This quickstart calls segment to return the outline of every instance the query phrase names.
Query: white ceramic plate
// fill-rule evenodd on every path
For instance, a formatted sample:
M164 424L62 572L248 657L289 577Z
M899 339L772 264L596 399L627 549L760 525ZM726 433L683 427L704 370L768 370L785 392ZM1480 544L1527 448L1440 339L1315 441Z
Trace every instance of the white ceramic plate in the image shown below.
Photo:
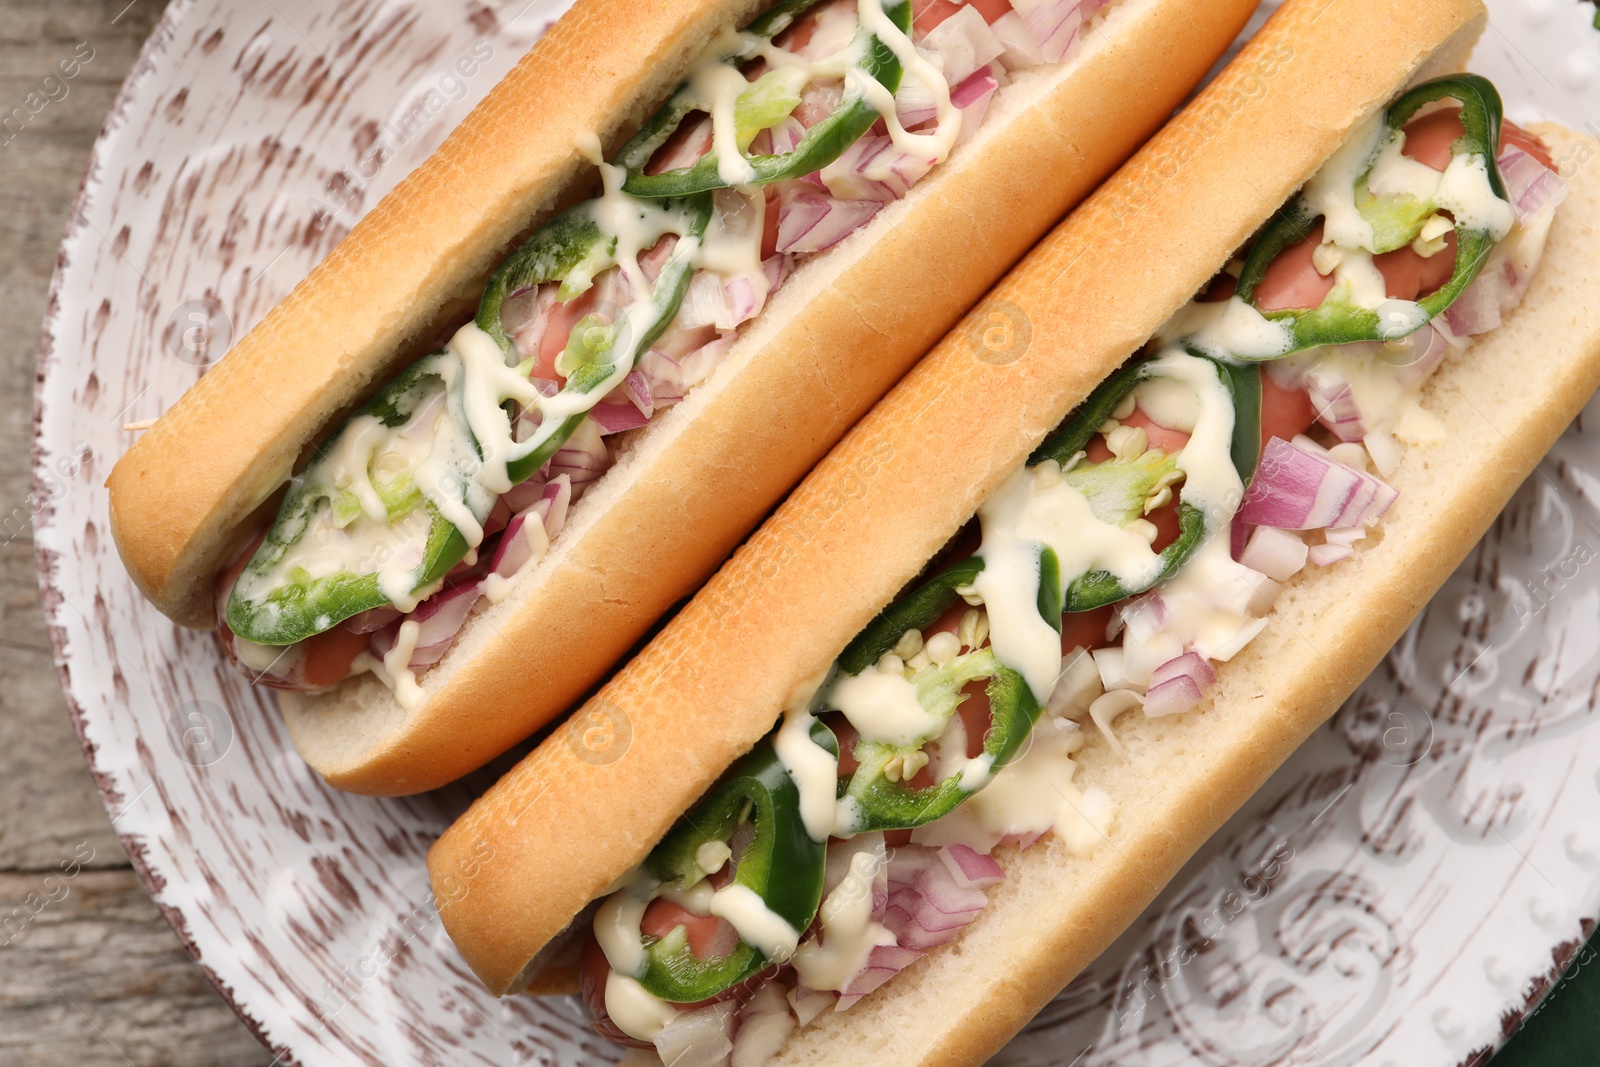
M427 845L469 798L472 785L398 802L347 796L324 788L293 754L273 705L226 670L209 636L176 629L141 599L121 568L105 526L104 476L131 439L122 423L157 415L328 251L356 218L423 158L558 14L566 0L376 2L176 0L119 96L94 154L61 255L45 328L37 397L37 539L47 613L76 727L119 834L178 935L251 1028L289 1064L588 1064L616 1058L572 1001L494 1000L473 981L438 924L421 862ZM1004 1064L1395 1065L1445 1067L1481 1058L1517 1022L1600 908L1600 566L1600 443L1579 421L1376 676L1201 853L1134 928L1004 1052ZM1587 7L1563 0L1498 3L1476 65L1499 82L1514 117L1554 116L1578 128L1600 111L1600 42Z

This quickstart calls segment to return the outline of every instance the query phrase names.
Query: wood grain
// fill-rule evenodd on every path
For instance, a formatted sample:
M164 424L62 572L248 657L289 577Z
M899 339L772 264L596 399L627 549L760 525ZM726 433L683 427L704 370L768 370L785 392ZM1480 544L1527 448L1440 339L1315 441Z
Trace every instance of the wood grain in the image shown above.
M0 813L0 1062L19 1065L102 1063L158 1065L266 1064L271 1060L190 960L132 870L87 772L56 675L41 612L32 536L28 458L37 334L56 253L92 145L114 96L164 8L160 0L4 0L0 10L0 119L23 102L44 75L86 41L94 56L0 151L0 292L6 293L9 328L0 339ZM66 879L61 864L80 866L77 876Z

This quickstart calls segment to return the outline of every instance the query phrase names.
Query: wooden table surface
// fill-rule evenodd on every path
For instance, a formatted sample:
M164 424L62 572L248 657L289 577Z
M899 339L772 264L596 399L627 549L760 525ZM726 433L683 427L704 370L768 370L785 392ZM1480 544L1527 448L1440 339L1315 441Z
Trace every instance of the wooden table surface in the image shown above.
M0 120L26 104L47 73L86 42L94 53L60 99L51 100L19 130L0 130L0 284L11 325L0 349L0 745L0 1064L262 1065L272 1061L192 963L129 865L84 763L57 679L41 614L28 509L32 392L46 295L58 248L94 140L112 101L164 8L161 0L0 0ZM49 879L50 871L80 861L86 870L68 883Z

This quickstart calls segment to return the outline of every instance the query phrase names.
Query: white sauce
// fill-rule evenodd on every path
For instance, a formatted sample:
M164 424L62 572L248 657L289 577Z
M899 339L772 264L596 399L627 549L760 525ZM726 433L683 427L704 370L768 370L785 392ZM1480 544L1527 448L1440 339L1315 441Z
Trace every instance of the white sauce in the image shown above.
M928 134L908 132L899 121L893 94L859 67L852 68L845 75L847 93L857 94L879 112L885 123L891 140L897 149L936 165L947 158L960 133L962 112L951 103L949 85L941 73L917 50L910 37L901 31L884 12L882 0L858 0L858 15L861 25L879 38L895 55L903 67L904 75L923 83L935 100L937 116L935 130Z
M734 883L714 892L710 898L708 913L728 921L738 933L740 940L756 948L769 962L782 963L794 955L800 934L787 921L768 908L758 893L746 886Z
M872 851L862 850L852 856L847 874L822 903L819 912L821 939L808 941L795 952L793 961L797 974L807 987L822 990L841 990L865 965L874 947L895 944L894 935L880 923L872 921L873 887L883 860Z
M608 974L604 994L606 1012L619 1029L638 1040L653 1042L665 1027L677 1018L679 1010L672 1005L652 995L635 979L614 970Z
M858 675L841 675L830 688L827 697L828 706L841 711L860 734L862 741L904 746L935 738L943 729L945 718L926 711L919 700L917 685L903 674L886 672L870 667Z
M634 978L644 974L646 962L641 930L642 919L654 888L653 882L640 874L625 890L613 893L604 900L597 913L594 924L596 938L612 970Z
M1251 305L1236 296L1224 301L1204 302L1192 301L1179 310L1158 332L1157 337L1164 341L1184 341L1201 351L1216 358L1235 356L1246 359L1270 359L1290 351L1294 346L1293 332L1287 324L1266 318Z
M1111 831L1115 818L1115 806L1107 792L1096 786L1082 791L1073 781L1076 769L1074 754L1087 742L1087 736L1072 723L1044 716L1035 728L1027 751L1018 759L997 771L991 783L946 817L917 829L913 841L931 846L978 841L990 845L1009 835L1032 835L1054 830L1073 856L1087 856Z
M1308 217L1324 216L1324 240L1348 249L1372 249L1375 242L1373 227L1359 212L1354 199L1355 185L1388 131L1381 112L1367 121L1322 167L1307 183L1301 194L1303 209Z
M979 509L984 567L972 584L987 606L992 648L999 660L1019 672L1042 705L1047 700L1061 670L1060 634L1037 611L1040 545L1053 548L1059 561L1062 589L1085 573L1104 569L1129 587L1148 585L1161 572L1161 559L1141 534L1097 519L1084 494L1063 480L1042 485L1026 467L1011 476ZM1175 459L1185 474L1184 500L1212 515L1213 525L1236 510L1244 489L1230 458L1234 416L1230 395L1212 363L1172 348L1152 362L1152 376L1168 378L1186 387L1197 402L1190 440Z
M420 623L413 620L405 620L399 628L394 646L384 655L383 662L386 677L397 701L403 710L410 712L419 710L424 701L425 695L409 665L415 651L420 631Z
M775 735L773 743L778 758L797 786L800 813L808 835L814 841L824 841L837 830L836 796L838 775L837 757L813 741L810 730L817 719L808 712L810 696L806 695L803 700L793 701L786 710L782 724Z
M1509 203L1496 196L1490 184L1486 161L1481 154L1455 156L1447 167L1440 181L1435 201L1440 208L1450 212L1459 226L1474 230L1486 230L1496 242L1505 237L1515 222L1515 211Z
M712 151L716 159L719 178L731 186L746 185L755 181L757 176L754 168L741 152L737 140L735 125L735 111L738 97L751 87L737 67L723 63L710 63L692 73L689 84L697 97L707 103L713 127Z

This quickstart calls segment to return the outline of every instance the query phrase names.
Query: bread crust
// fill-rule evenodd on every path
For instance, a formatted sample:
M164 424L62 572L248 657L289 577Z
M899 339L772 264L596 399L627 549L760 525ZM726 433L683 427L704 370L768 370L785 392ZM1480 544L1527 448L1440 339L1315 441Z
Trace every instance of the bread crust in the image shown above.
M445 328L468 319L490 270L517 242L566 198L587 168L574 148L583 132L597 132L610 147L668 94L715 31L753 15L762 0L676 0L669 4L641 4L620 0L578 0L424 163L385 197L304 280L143 435L118 462L109 476L111 532L138 588L165 614L186 626L209 626L213 618L211 580L240 545L241 526L282 487L298 458L377 385L434 344Z
M673 604L704 581L749 530L1039 236L1123 160L1171 113L1242 26L1256 0L1122 0L1042 95L1016 86L1027 107L995 115L950 160L846 243L800 268L708 382L645 430L627 457L582 499L548 558L519 579L511 599L474 617L443 661L421 677L427 702L417 714L403 714L381 683L369 675L317 696L287 695L282 704L297 749L330 784L355 792L391 795L424 791L458 778L524 739L583 696Z
M666 629L571 720L493 787L434 845L428 861L445 926L475 973L497 994L517 988L535 951L641 858L730 762L765 735L798 684L826 664L925 564L1052 427L1184 303L1351 133L1439 54L1475 37L1484 19L1479 0L1438 0L1395 22L1386 0L1289 0L1220 77L1016 268L819 467ZM625 725L627 739L597 760L583 733L598 721ZM1026 325L1030 343L996 351L985 331L1004 321ZM984 978L1032 998L1036 976L1005 977L1002 968ZM976 1061L980 1041L963 1046L958 1034L948 1062ZM487 847L493 858L466 874L463 858Z

